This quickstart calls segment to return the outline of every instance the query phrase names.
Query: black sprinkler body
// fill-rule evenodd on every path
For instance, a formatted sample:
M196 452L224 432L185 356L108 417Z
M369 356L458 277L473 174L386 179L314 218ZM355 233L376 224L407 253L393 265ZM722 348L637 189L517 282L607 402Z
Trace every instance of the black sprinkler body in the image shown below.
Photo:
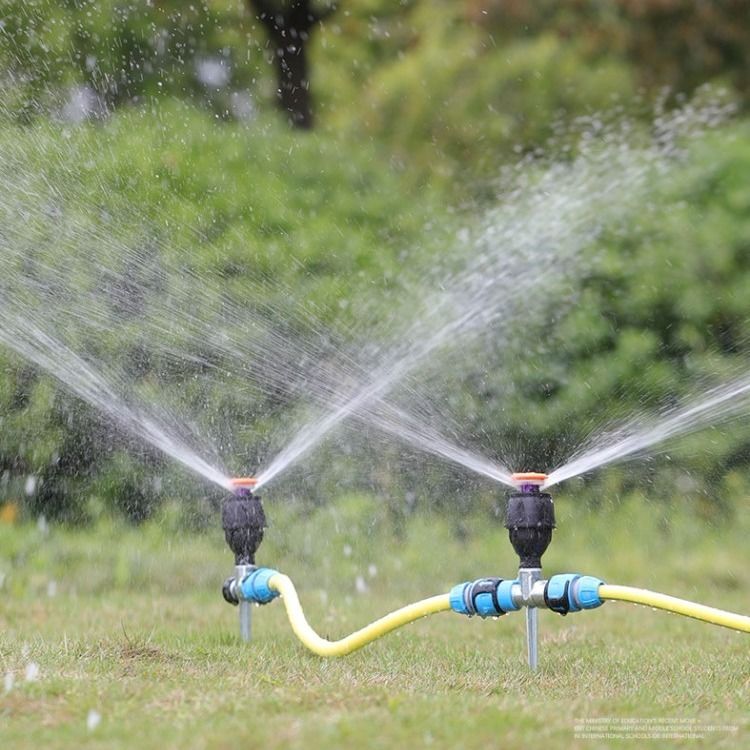
M509 532L510 541L520 559L519 568L541 568L541 558L551 541L555 522L554 505L551 495L541 491L541 485L547 476L539 474L518 474L513 476L518 482L518 491L509 495L506 513L505 525Z
M234 494L225 500L222 507L222 525L227 543L235 557L235 565L254 565L256 553L262 541L267 523L260 497L256 496L249 487L241 486L236 486Z

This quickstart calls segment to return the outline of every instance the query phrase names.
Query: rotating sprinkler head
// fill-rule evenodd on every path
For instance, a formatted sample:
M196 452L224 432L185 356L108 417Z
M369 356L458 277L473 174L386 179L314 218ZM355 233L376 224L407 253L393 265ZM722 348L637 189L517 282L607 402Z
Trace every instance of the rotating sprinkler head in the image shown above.
M226 541L235 556L235 565L253 565L255 561L255 554L263 539L266 522L264 511L259 497L253 494L253 489L257 484L257 480L251 477L231 479L233 495L225 500L222 507L222 524Z
M222 524L226 541L235 556L235 575L227 579L221 590L226 601L239 607L240 635L243 641L249 641L251 637L251 622L250 603L238 596L237 587L255 568L255 555L263 539L266 522L265 514L259 497L252 493L258 481L253 477L231 479L232 495L222 504Z
M555 525L554 505L550 494L540 491L548 476L543 473L524 472L512 474L512 478L517 487L516 492L509 495L506 513L505 525L509 532L509 538L519 558L519 567L523 569L534 568L541 568L541 558L550 543Z
M531 669L536 669L538 662L538 604L535 600L535 593L541 579L542 571L541 558L550 543L555 525L554 507L551 495L540 491L548 476L543 473L513 473L512 478L518 490L508 497L505 525L509 532L509 538L519 558L519 570L518 577L521 593L521 600L526 606L526 625L528 662Z

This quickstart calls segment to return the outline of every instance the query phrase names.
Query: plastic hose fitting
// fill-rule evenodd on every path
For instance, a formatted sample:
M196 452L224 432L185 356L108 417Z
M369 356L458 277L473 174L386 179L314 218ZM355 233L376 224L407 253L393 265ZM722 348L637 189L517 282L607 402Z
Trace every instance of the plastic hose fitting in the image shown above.
M276 570L268 568L257 568L244 578L237 587L237 594L241 599L259 604L267 604L279 595L277 591L273 590L269 587L269 582L272 577L280 574Z
M581 609L591 609L596 608L602 605L604 601L599 595L599 587L605 583L605 582L598 578L593 576L581 576L575 584L573 588L573 593Z
M470 582L466 582L456 585L451 589L449 597L452 610L470 617L476 615L483 618L490 617L498 617L519 608L512 599L512 585L519 583L515 580L505 580L498 578L484 578Z
M577 612L583 609L592 609L604 604L598 593L599 586L604 583L600 579L590 576L582 576L578 574L560 574L551 577L547 582L544 591L544 600L549 609L564 616L570 612Z
M233 576L226 579L222 587L222 595L226 602L234 606L239 605L239 598L237 594L237 579Z

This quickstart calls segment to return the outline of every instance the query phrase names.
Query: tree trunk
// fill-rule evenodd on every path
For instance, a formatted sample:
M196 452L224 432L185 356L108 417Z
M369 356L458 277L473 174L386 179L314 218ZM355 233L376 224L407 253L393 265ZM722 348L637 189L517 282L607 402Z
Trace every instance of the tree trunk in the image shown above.
M313 125L313 118L306 44L308 37L303 31L298 40L290 42L283 40L277 41L276 59L279 101L282 109L287 115L290 124L303 129L311 129Z
M301 129L312 129L314 121L313 117L308 60L306 47L313 27L334 11L335 5L324 11L314 10L310 0L291 0L285 3L274 0L248 0L251 9L267 30L273 50L277 76L277 95L280 106L286 114L290 124Z

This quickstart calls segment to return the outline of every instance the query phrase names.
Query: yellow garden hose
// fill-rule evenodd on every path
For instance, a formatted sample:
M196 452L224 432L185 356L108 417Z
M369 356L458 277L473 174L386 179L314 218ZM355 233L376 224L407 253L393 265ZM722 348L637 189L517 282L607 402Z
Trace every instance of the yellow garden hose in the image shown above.
M603 584L598 589L599 597L603 600L616 600L630 602L664 610L706 622L744 632L750 633L750 617L692 602L660 593L634 587Z
M428 615L450 610L451 606L448 594L434 596L411 604L392 612L347 636L337 641L330 641L319 636L308 623L303 611L294 585L290 578L280 573L275 573L268 581L268 587L281 595L292 629L302 643L310 650L319 656L342 656L355 651L398 628Z
M405 625L432 614L449 610L469 616L497 617L525 606L536 607L541 605L517 601L522 594L518 580L487 578L455 585L449 593L424 599L396 610L339 640L330 641L317 634L307 621L294 585L288 576L269 568L257 568L241 581L235 599L266 604L277 596L281 597L293 632L310 651L322 657L344 656ZM619 600L648 606L750 634L750 617L639 588L606 584L598 578L573 574L559 574L539 583L544 586L544 602L550 610L563 614L600 607L606 600Z

